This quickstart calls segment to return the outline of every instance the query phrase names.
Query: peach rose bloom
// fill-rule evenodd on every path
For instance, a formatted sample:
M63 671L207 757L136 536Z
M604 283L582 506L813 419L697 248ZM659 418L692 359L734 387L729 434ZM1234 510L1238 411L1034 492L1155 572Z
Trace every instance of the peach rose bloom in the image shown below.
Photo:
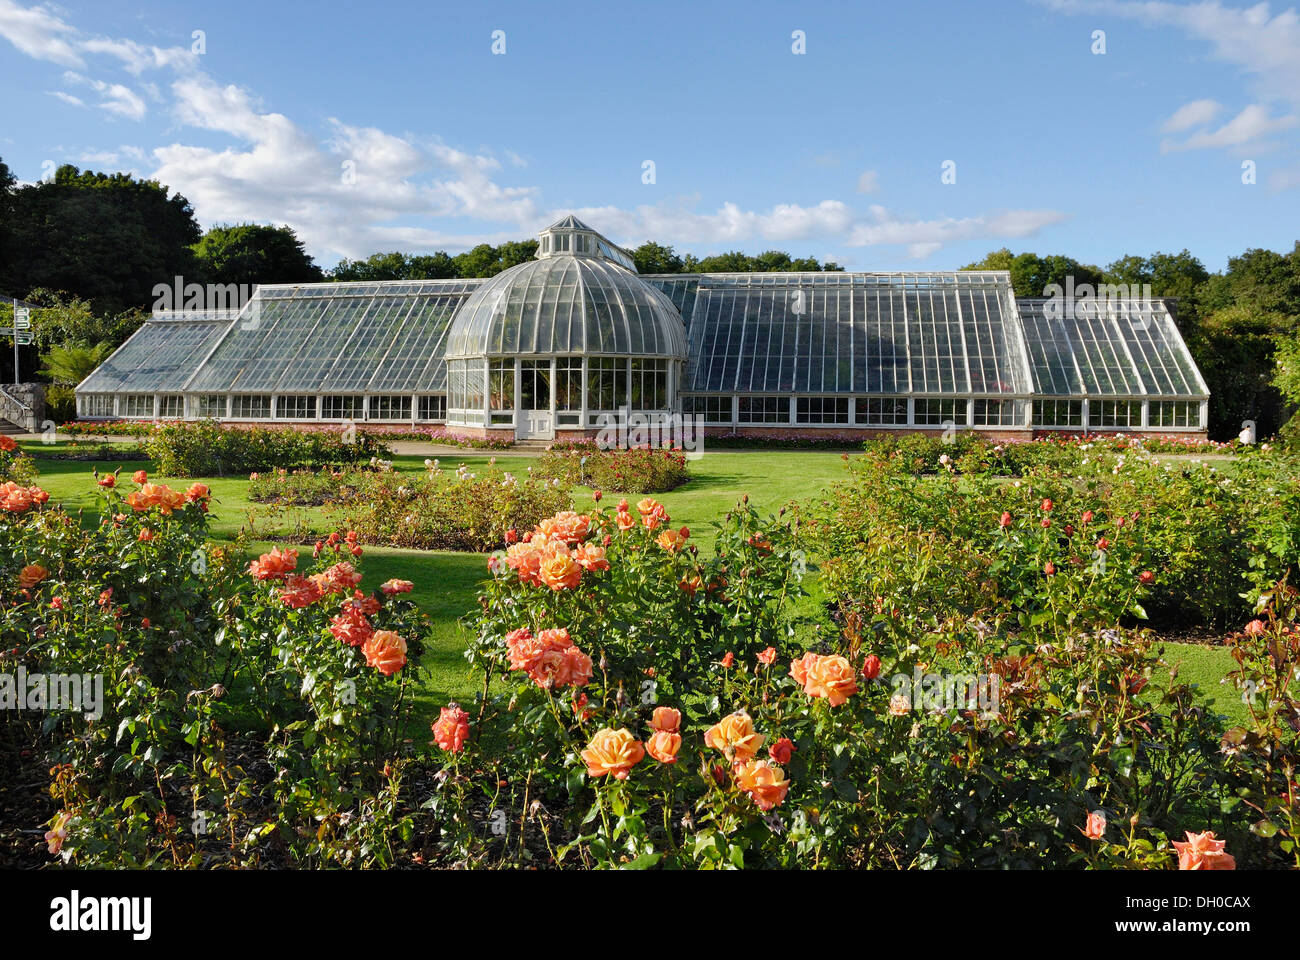
M681 531L667 528L655 539L659 546L670 552L675 552L681 548L686 543L687 537ZM687 529L683 527L682 530Z
M251 562L248 569L249 574L259 580L282 579L296 569L298 551L293 549L285 550L273 548L270 552Z
M661 506L658 502L651 498L647 497L638 502L637 509L642 516L647 516L652 514L655 510Z
M1212 830L1197 835L1187 830L1185 842L1174 841L1172 845L1178 854L1178 870L1235 870L1235 859L1225 851L1226 841L1217 840Z
M677 755L682 743L682 739L680 735L672 731L659 729L646 741L646 751L657 761L664 764L674 764L678 761Z
M681 714L679 710L665 706L658 706L653 712L651 724L656 731L677 732L680 726Z
M20 571L18 579L19 586L23 589L29 589L39 583L48 576L48 570L40 564L31 564L26 566Z
M625 532L635 527L637 522L635 518L629 513L625 511L619 511L616 515L616 523L619 530Z
M412 591L414 585L411 581L393 578L383 583L380 588L383 593L389 596L400 593L408 593Z
M432 726L434 739L438 746L451 753L458 753L462 751L470 731L468 714L457 704L453 703L441 709L439 718Z
M331 619L329 629L332 635L339 641L350 646L362 646L372 634L373 630L365 615L359 608L349 604L345 609Z
M895 694L891 699L889 703L889 713L894 716L904 716L910 711L911 705L907 697L900 694Z
M522 542L511 545L507 550L506 563L511 569L515 570L521 583L532 586L541 586L540 569L542 557L535 545L530 542Z
M377 669L386 676L391 676L403 668L406 663L407 645L405 640L393 631L381 630L373 633L363 644L362 651L366 658L367 664Z
M566 550L552 552L541 563L539 573L542 583L554 591L575 588L581 577L583 569Z
M832 707L841 705L852 695L858 691L855 671L847 659L838 655L818 657L807 671L804 687L805 693L812 697L827 699Z
M605 547L590 543L583 543L574 548L573 555L574 560L586 571L601 571L610 569L610 565L606 557Z
M191 485L187 490L185 494L185 499L189 502L193 502L205 500L210 496L210 489L207 485L196 482Z
M768 647L757 655L756 660L761 664L766 666L772 664L776 658L776 651L774 647Z
M806 686L808 679L808 673L811 667L814 666L818 658L817 654L810 652L805 654L800 658L792 662L790 669L790 676L801 686Z
M645 755L645 748L627 729L603 728L596 733L581 754L582 759L586 762L588 775L592 777L611 775L618 779L627 779L631 770Z
M1085 827L1080 829L1084 836L1091 840L1102 840L1107 826L1107 821L1104 812L1098 810L1088 814L1086 821Z
M540 521L536 530L548 539L564 542L566 545L573 546L587 537L590 527L590 516L580 515L573 511L563 511L550 518Z
M735 768L735 782L740 789L748 793L760 810L767 811L782 803L788 791L790 785L781 768L764 760L751 760Z
M737 761L746 761L756 756L765 738L761 735L755 732L752 720L746 712L742 710L725 717L706 732L705 743Z

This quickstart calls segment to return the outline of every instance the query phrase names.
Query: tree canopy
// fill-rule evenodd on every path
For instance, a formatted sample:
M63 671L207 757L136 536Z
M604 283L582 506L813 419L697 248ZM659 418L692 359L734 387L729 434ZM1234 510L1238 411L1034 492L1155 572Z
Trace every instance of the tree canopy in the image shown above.
M191 246L200 239L200 231L188 200L153 180L138 180L126 174L95 173L64 164L50 180L7 191L7 255L0 264L0 290L15 291L20 297L38 286L67 291L92 302L98 311L117 311L149 303L153 284L191 274L195 265Z
M229 226L214 226L192 247L202 282L243 284L319 282L325 275L307 253L302 242L289 226L270 226L247 223Z

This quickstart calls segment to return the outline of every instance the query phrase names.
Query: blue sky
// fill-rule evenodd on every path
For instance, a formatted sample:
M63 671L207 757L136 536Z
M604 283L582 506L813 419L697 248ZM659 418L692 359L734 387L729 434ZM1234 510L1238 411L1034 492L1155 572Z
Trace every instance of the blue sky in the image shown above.
M61 163L156 177L190 199L202 224L251 221L293 225L322 265L382 250L462 249L474 243L524 237L570 210L623 244L651 239L699 254L778 248L867 270L954 269L1002 245L1104 263L1124 254L1189 248L1214 270L1249 246L1288 250L1300 235L1300 21L1289 6L1114 0L1024 0L893 3L533 3L65 2L0 1L0 154L22 181L37 180ZM495 30L505 31L505 54L492 53ZM941 182L945 160L955 164L955 183ZM793 32L804 31L806 53L795 54ZM1094 53L1096 30L1105 31L1105 54ZM1255 183L1243 184L1243 162L1253 164ZM644 161L654 163L654 183L643 183Z

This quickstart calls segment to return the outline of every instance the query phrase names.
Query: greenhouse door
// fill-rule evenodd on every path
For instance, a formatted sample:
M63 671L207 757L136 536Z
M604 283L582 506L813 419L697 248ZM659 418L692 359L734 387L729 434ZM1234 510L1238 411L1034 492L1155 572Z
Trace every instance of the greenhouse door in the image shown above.
M551 360L521 360L519 386L520 393L519 418L516 427L516 439L554 440L554 413L552 407L551 373Z

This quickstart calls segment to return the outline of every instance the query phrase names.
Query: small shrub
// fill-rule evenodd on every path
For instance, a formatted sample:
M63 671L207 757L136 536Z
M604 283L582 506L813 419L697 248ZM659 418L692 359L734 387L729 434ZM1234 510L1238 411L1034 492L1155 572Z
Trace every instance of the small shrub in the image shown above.
M627 449L602 449L592 442L564 442L553 444L532 469L535 476L545 479L558 479L567 484L579 484L604 491L635 494L668 492L688 481L686 456L679 450L639 447Z
M255 427L224 427L212 420L194 423L173 423L160 425L150 433L145 447L158 472L167 476L181 477L238 475L281 468L342 466L363 463L373 458L390 456L391 452L380 436L353 429L296 430Z

